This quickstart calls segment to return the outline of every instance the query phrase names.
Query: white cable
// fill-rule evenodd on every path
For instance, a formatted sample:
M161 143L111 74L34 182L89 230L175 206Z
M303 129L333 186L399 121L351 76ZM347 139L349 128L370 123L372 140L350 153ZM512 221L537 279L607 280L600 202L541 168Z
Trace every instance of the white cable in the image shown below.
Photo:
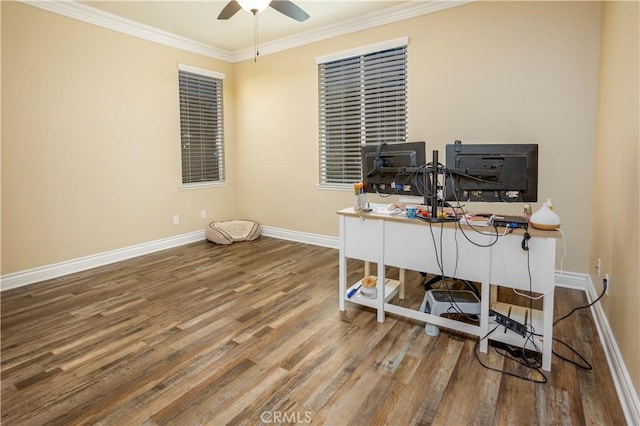
M525 294L519 293L514 287L513 289L514 293L520 296L534 300L538 300L544 297L549 294L553 293L554 289L550 290L548 293L542 294L541 295L537 297L529 296ZM563 234L562 229L561 231L559 227L555 229L560 232L562 236L562 239L564 248L564 252L562 258L561 256L560 265L560 270L562 273L563 269L563 264L564 258L567 254L566 241ZM506 264L505 267L506 269Z
M563 272L564 270L563 263L565 258L567 254L567 249L566 242L563 231L559 227L554 230L561 232L561 237L563 244L563 254L560 260L560 271ZM513 289L514 293L520 296L534 300L538 300L544 297L549 294L553 293L553 289L548 292L537 297L530 296L519 292L514 288ZM505 267L506 269L506 264Z
M516 290L516 288L512 288L513 292L518 295L532 300L539 300L550 294L552 294L554 290L550 290L549 292L542 294L541 295L536 297L521 293Z
M514 282L511 278L509 274L508 267L505 260L504 256L500 256L504 270L505 275L508 283L512 283L511 287L514 293L520 296L533 300L539 300L543 298L548 295L553 293L554 289L552 288L549 292L541 294L538 296L531 296L520 292L513 286L513 282ZM507 227L506 230L513 230ZM500 244L504 244L502 241Z

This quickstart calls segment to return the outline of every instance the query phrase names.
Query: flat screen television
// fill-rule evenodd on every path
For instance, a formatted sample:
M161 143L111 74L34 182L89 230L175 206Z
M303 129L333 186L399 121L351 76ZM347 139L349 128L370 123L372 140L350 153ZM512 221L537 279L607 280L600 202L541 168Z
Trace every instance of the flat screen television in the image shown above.
M455 143L446 145L446 163L447 175L445 193L446 200L464 202L472 201L489 202L537 202L538 172L538 144L466 144L456 141Z
M423 176L426 160L426 145L424 141L413 142L366 144L361 147L362 163L362 180L365 192L386 195L424 196L424 184Z

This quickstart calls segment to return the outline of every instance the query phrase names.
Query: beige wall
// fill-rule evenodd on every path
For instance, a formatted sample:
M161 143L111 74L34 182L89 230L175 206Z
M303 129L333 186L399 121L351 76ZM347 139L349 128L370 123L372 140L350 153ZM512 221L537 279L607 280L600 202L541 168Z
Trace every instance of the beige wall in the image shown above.
M611 285L608 294L603 300L603 306L637 393L640 393L640 294L640 232L638 226L640 206L640 175L638 171L640 160L639 96L640 12L639 2L607 2L604 7L596 140L594 168L594 187L592 241L590 256L590 265L597 265L597 258L601 259L601 277L593 267L589 272L598 292L602 291L602 278L606 272L609 276Z
M2 176L1 172L2 168L1 136L2 132L2 108L0 102L0 225L2 222L2 207L1 186ZM0 0L0 45L1 47L2 33L2 3ZM0 261L0 277L3 275L2 261ZM0 53L0 74L1 76L2 64L2 56ZM2 244L0 244L0 260L2 260ZM0 243L2 240L2 226L0 226ZM2 98L1 93L2 83L0 77L0 99Z
M591 187L600 15L600 3L487 3L476 3L349 35L232 65L106 30L21 4L4 4L2 50L4 62L3 125L3 273L9 273L203 228L198 211L208 209L209 218L224 219L235 216L258 220L264 225L330 236L337 236L336 210L351 203L351 191L317 190L317 74L315 56L402 36L409 36L409 131L411 140L426 140L430 149L440 149L457 138L466 142L535 142L540 144L540 200L550 197L562 219L569 249L565 269L584 273L589 270L589 225L591 218ZM175 65L177 61L225 72L228 187L187 191L179 190L178 122ZM521 211L521 205L472 206L478 210L499 209L507 213ZM173 213L181 214L182 224L176 227L170 223Z
M2 273L6 274L203 229L206 221L200 219L200 210L205 209L210 217L234 218L237 187L234 144L227 146L229 186L194 190L181 190L177 63L183 63L225 73L226 132L229 141L235 138L233 86L234 78L230 64L135 38L15 2L3 2L2 15ZM172 225L173 214L180 214L181 224Z
M591 174L594 140L601 5L595 2L555 3L482 2L471 4L282 52L235 65L237 112L240 193L239 208L242 216L251 217L266 225L326 235L338 236L335 210L350 205L352 192L318 190L317 93L317 68L314 60L316 56L409 35L409 139L427 141L428 150L439 149L443 158L444 145L460 138L464 143L531 142L540 144L539 206L549 196L563 221L562 227L567 235L568 254L564 266L565 270L587 273L589 257L592 183ZM474 205L475 210L497 209L504 213L521 213L522 203L511 205Z
M317 74L315 56L409 35L409 135L411 140L426 140L430 149L442 149L457 138L466 142L535 142L540 144L540 201L550 197L562 218L569 251L564 268L581 273L589 270L590 223L596 87L601 5L593 2L531 3L481 2L337 38L232 65L109 31L21 4L4 3L2 32L3 82L2 172L3 270L5 274L201 229L207 223L199 218L200 209L207 209L209 219L248 218L273 227L337 237L336 210L351 204L351 191L317 190ZM189 191L179 190L178 119L175 62L182 62L227 73L225 83L227 164L230 186ZM476 210L497 209L504 213L521 212L521 205L472 205ZM175 227L170 218L177 213L183 222Z

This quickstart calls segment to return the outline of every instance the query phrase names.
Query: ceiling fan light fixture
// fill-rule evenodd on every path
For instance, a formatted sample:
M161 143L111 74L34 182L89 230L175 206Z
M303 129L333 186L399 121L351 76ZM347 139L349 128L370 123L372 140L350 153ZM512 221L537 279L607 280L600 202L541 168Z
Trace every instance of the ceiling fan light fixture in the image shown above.
M252 13L258 13L264 10L268 7L272 0L237 0L241 7L245 10Z

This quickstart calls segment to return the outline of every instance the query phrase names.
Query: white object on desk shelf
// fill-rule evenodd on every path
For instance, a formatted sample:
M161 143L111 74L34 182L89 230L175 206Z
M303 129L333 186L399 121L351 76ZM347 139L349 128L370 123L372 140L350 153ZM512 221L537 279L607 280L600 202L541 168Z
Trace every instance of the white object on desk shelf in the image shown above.
M360 291L362 296L365 297L373 299L377 297L377 288L375 287L367 287L363 286Z

